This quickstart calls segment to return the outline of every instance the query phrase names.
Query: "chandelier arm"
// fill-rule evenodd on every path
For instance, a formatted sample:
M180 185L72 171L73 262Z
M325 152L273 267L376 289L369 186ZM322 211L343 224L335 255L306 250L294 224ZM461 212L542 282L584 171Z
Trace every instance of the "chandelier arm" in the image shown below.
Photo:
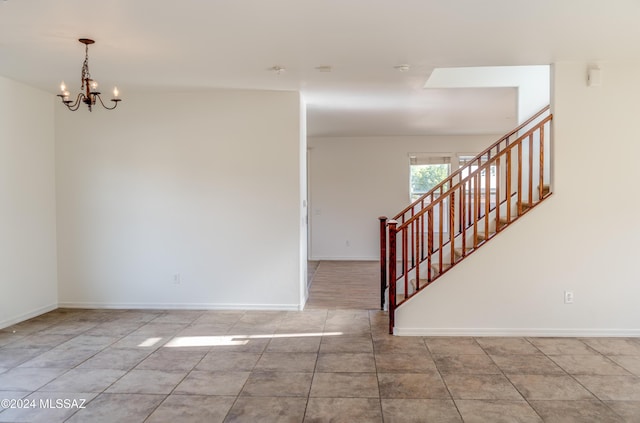
M76 98L75 102L72 103L72 102L68 100L66 101L64 100L64 96L62 95L58 95L61 99L63 103L69 110L74 111L78 110L83 98L84 98L84 94L83 93L79 93Z
M78 110L80 106L84 101L84 100L86 97L83 93L79 93L75 102L70 110L74 111Z
M114 104L113 107L107 107L103 101L100 95L101 94L95 94L95 97L97 97L99 101L105 109L110 110L112 110L116 108L118 104L119 101L122 101L118 99L114 99L110 100L115 103Z

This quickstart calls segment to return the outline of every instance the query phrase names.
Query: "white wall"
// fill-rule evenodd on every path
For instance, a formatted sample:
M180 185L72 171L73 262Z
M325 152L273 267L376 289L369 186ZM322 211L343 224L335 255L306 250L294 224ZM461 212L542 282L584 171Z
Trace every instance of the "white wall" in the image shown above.
M548 65L538 65L534 66L493 66L449 68L438 68L433 71L425 85L425 88L451 88L474 87L516 87L518 91L518 123L522 123L549 104L550 69Z
M0 270L0 328L10 325L53 309L57 307L55 198L54 167L54 96L0 76Z
M554 114L554 168L553 195L545 202L398 310L396 318L398 334L422 334L593 335L640 335L640 279L637 266L637 240L640 234L638 183L640 177L637 117L640 83L637 78L640 63L602 63L603 83L602 87L586 87L587 63L557 63L553 71L554 85L552 110ZM575 304L563 304L564 290L574 291Z
M309 138L310 228L310 258L314 260L379 260L379 225L378 217L384 215L391 218L409 204L409 153L479 153L502 135L467 136L328 138Z
M213 91L206 92L162 93L128 93L116 111L94 110L71 113L61 107L56 108L56 144L58 208L59 297L62 307L135 307L299 309L301 295L300 264L301 225L300 148L300 94L291 92ZM175 283L174 274L180 274L180 284Z

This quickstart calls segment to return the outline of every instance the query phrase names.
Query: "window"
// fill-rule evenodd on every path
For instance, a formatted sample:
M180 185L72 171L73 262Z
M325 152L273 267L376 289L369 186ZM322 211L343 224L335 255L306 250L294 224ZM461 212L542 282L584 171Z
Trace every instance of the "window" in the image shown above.
M413 202L428 192L449 176L450 172L451 160L451 156L440 156L420 154L410 154L410 201ZM433 208L434 229L438 233L442 220L442 232L448 232L449 224L449 214L447 211L449 207L449 202L446 196L442 201L438 202ZM436 194L433 199L438 198ZM413 230L418 230L417 227Z
M445 179L449 174L451 161L450 157L440 156L410 155L410 201L413 202L422 195L428 192Z

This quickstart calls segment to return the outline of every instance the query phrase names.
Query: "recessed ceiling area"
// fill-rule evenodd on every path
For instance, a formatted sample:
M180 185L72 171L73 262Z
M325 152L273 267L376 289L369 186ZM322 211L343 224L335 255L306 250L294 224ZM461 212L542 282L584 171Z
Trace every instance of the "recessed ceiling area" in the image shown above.
M452 135L481 134L501 134L517 126L517 88L440 88L436 89L423 89L403 96L390 94L382 98L371 94L335 96L331 102L308 103L307 131L309 136L326 137L388 136Z

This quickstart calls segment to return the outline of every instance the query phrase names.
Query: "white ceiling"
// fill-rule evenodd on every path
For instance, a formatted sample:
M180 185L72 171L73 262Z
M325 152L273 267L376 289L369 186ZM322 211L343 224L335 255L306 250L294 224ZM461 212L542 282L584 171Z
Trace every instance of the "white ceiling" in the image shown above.
M640 60L640 1L636 0L539 0L535 1L513 0L184 0L176 1L150 0L0 0L0 74L54 93L63 78L74 92L84 53L79 37L95 38L96 44L90 47L91 74L102 84L103 90L117 82L126 103L126 91L153 89L192 89L235 88L301 91L308 104L309 134L329 136L503 133L515 123L516 90L505 88L423 89L425 82L435 67L533 65L572 60L595 62L610 60ZM268 70L275 64L287 68L281 75ZM411 65L409 72L400 72L393 67L404 63ZM318 72L317 66L332 65L333 72Z

